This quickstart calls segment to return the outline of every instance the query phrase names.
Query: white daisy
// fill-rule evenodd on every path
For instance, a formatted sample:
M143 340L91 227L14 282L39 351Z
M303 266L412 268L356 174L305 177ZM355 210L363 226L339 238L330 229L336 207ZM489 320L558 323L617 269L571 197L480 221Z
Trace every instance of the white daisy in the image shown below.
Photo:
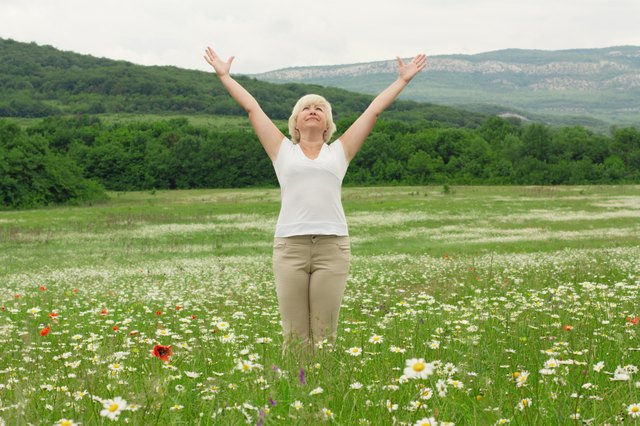
M427 363L421 358L419 359L413 358L406 361L406 367L403 373L408 377L414 379L425 379L433 373L433 366L431 363Z
M115 398L102 401L104 409L100 413L102 417L107 417L111 420L117 420L117 419L121 412L127 408L127 402L120 397L115 397Z

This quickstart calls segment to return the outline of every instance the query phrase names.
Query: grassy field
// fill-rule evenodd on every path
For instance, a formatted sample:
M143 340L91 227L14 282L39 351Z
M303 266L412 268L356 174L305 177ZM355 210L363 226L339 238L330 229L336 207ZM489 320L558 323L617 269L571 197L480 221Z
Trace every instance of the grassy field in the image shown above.
M279 189L165 191L110 194L111 200L101 205L0 212L0 343L0 417L7 425L112 424L112 420L134 424L241 424L306 425L326 422L343 425L492 424L549 425L640 423L640 186L578 187L436 187L344 188L343 197L352 239L352 262L336 346L323 345L311 362L282 356L279 317L271 267L272 238L279 207ZM171 346L171 355L164 361L151 353L156 346Z

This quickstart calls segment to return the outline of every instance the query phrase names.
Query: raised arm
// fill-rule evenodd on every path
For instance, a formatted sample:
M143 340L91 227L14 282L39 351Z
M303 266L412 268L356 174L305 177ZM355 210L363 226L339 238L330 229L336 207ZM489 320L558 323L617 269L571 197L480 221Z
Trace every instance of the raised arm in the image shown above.
M281 143L284 137L283 133L277 128L264 112L256 100L249 92L230 76L230 68L234 58L232 55L225 63L210 46L205 51L205 60L213 67L221 82L233 98L246 112L258 138L271 160L274 161L278 152Z
M405 63L401 58L397 57L398 65L398 78L377 96L368 107L352 125L339 138L342 143L348 161L350 161L356 154L373 128L378 117L393 101L402 91L416 74L426 67L426 55L418 54L410 63Z

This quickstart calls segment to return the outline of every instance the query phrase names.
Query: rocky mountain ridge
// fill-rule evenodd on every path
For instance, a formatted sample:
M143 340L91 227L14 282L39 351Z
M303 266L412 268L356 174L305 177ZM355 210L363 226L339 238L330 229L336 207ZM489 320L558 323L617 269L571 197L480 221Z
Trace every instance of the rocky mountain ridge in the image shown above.
M429 57L427 70L415 79L411 90L406 93L406 99L456 105L487 103L523 110L532 114L555 115L578 115L605 120L613 124L638 122L640 115L640 46L620 46L611 48L550 51L511 49L472 55L440 55ZM251 76L258 79L274 82L302 82L333 86L372 94L376 93L392 80L396 70L396 60L365 63L324 66L286 68Z

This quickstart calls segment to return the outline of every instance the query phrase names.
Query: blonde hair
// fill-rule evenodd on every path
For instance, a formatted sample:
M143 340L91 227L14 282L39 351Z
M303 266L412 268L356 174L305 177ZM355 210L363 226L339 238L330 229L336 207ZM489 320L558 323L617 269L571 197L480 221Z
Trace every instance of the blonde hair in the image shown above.
M323 137L325 143L329 141L331 137L336 130L336 126L333 120L331 105L324 97L316 94L310 94L304 96L298 100L294 107L288 122L289 133L293 143L299 143L300 139L300 134L298 130L296 130L296 124L298 116L304 107L311 105L318 105L324 107L324 113L327 123L327 130L324 132Z

